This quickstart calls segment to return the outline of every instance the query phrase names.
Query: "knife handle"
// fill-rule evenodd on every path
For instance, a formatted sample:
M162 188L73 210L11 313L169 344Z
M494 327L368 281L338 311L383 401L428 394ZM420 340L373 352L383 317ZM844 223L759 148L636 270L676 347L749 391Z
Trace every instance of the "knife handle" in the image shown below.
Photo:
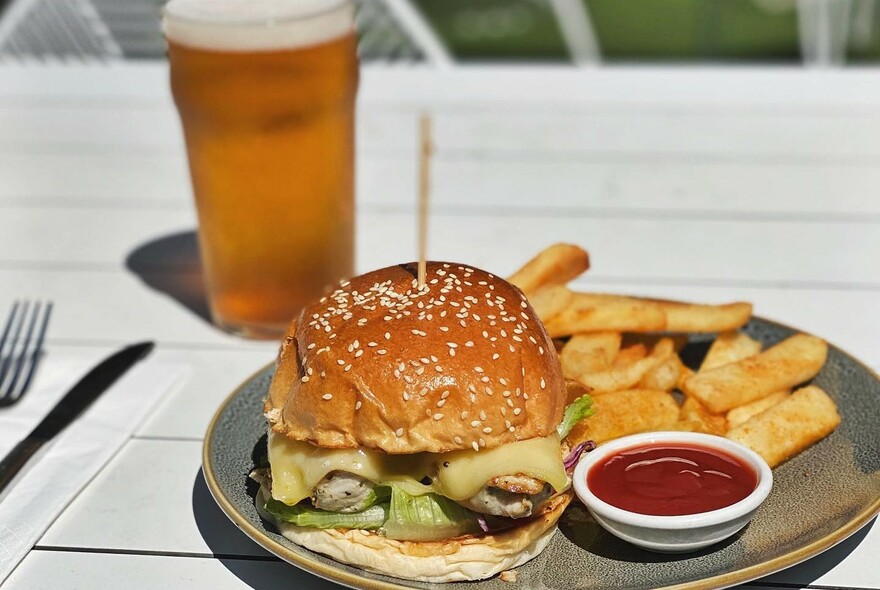
M30 459L41 447L44 441L33 438L25 438L16 445L0 462L0 494L2 494L7 485L12 481Z

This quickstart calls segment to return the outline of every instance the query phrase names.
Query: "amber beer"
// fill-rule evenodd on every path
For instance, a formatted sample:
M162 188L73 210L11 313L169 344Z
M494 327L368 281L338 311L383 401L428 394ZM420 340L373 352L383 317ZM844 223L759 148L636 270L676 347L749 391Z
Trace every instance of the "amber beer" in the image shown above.
M229 331L252 337L278 338L303 304L319 296L329 285L354 273L354 101L359 77L352 7L348 1L278 0L253 4L246 0L173 0L165 7L164 24L168 41L172 91L184 132L199 223L199 242L214 323Z

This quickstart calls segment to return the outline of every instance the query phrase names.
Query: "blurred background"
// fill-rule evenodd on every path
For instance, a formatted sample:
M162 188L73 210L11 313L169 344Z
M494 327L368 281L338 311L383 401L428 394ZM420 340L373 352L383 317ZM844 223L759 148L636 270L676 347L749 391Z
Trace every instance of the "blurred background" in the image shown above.
M585 65L608 63L730 63L828 65L856 65L880 62L880 0L608 0L357 0L361 58L366 62L444 67L482 63L537 62ZM165 46L158 23L163 0L0 0L0 60L164 60Z

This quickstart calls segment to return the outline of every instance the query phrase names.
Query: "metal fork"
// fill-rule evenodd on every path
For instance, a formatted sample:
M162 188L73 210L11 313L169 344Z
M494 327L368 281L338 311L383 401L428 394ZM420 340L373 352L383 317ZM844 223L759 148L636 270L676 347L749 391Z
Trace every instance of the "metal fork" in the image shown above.
M53 306L52 302L32 302L25 300L14 302L0 337L0 407L10 406L20 400L29 387L42 354L43 343Z

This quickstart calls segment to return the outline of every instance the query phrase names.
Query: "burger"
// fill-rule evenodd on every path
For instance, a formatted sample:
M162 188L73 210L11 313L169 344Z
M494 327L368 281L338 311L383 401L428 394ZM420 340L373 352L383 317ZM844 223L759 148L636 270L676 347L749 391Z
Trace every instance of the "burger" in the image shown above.
M523 293L508 282L482 270L456 263L428 262L423 285L418 282L415 263L392 266L345 281L336 290L303 310L291 325L282 345L264 411L268 421L268 468L253 474L260 483L257 507L292 542L345 563L392 576L430 582L483 579L531 560L546 547L571 496L562 440L574 423L591 413L588 395L566 407L566 389L554 345Z

